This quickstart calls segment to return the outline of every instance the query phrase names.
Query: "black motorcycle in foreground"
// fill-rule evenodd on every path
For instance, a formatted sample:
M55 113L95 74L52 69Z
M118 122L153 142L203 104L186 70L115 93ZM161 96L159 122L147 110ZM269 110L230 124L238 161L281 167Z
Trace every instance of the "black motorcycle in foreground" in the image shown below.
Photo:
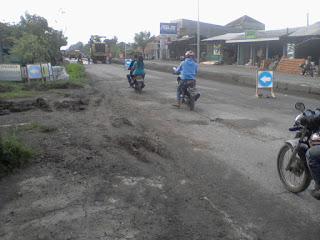
M197 93L196 90L195 85L196 87L196 81L194 80L186 80L184 84L181 89L181 103L183 103L187 104L191 112L192 111L194 110L195 102L200 97L200 93ZM178 74L177 81L179 85L180 80L181 82L180 73L178 73ZM175 67L174 67L173 68L174 73L176 69Z
M320 109L311 110L309 109L305 109L305 105L301 102L295 103L295 108L302 112L295 118L295 123L293 127L289 128L289 131L296 131L295 139L287 140L284 144L279 151L277 158L277 168L280 179L284 185L287 190L294 193L298 193L303 191L307 189L311 183L312 177L307 164L305 154L309 148L320 144L320 138L317 130L313 129L306 124L302 125L301 118L305 116L310 116L316 114L320 114Z
M138 75L133 76L132 79L133 77L132 82L132 88L140 93L141 93L142 90L145 86L144 82L144 78L143 75L138 74Z

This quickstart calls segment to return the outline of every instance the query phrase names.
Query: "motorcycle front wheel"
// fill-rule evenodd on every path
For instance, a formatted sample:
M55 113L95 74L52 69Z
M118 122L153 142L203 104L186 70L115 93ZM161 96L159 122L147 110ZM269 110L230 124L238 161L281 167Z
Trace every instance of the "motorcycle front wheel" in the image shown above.
M303 191L307 189L310 184L311 180L311 176L309 171L305 163L305 157L301 154L297 154L292 164L288 170L286 170L287 165L289 161L293 151L293 149L287 145L283 145L279 151L277 159L277 168L279 176L281 181L284 185L287 190L294 193L298 193Z
M313 77L318 77L318 67L315 67L313 71Z

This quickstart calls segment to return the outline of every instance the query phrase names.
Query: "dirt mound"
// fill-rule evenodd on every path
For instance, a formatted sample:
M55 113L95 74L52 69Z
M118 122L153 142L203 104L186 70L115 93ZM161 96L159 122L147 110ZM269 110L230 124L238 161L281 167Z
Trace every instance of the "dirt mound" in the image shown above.
M0 99L0 115L5 115L10 113L11 112L21 112L30 110L34 108L33 103L32 101L13 102L10 102L3 100Z
M1 85L0 86L0 93L9 92L11 92L12 91L12 87L8 87Z
M83 88L83 86L76 84L68 82L69 83L65 83L49 84L43 84L39 85L35 84L26 84L23 86L23 90L26 91L33 91L31 90L40 91L47 91L51 89L78 89Z

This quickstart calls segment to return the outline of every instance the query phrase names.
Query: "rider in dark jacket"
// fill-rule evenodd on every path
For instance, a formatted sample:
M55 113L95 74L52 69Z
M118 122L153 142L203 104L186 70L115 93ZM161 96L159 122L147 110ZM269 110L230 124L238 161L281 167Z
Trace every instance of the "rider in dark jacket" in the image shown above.
M133 66L135 61L137 61L138 57L137 55L134 55L134 58L131 62L129 68L128 66L128 70L130 70L130 72L131 73L127 74L127 78L131 88L132 85L131 79L133 79L134 73L133 75L134 70L134 67Z
M314 180L316 185L314 190L311 190L310 194L315 198L320 201L320 190L319 192L320 186L320 145L310 147L306 153L306 158L309 169L312 176ZM318 130L320 126L320 115L313 115L310 117L303 117L301 120L301 124L304 125L308 126L308 128L316 130Z

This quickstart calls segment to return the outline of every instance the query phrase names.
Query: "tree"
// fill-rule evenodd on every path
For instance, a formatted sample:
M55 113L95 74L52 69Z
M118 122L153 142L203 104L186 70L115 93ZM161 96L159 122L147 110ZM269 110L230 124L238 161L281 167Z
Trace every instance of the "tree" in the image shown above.
M49 54L48 47L47 49L43 43L42 45L43 39L41 42L40 37L39 37L30 33L23 33L23 36L20 38L15 40L15 42L14 46L11 51L12 55L22 60L26 63L30 63L43 62L48 61Z
M148 43L153 41L155 38L155 36L150 37L150 32L145 32L147 31L143 32L141 31L140 33L136 33L134 38L135 44L139 47L141 47L143 55L145 55L145 49Z
M115 46L116 46L118 41L118 38L115 36L114 35L113 39L107 39L103 41L106 42L108 46L109 49L112 49L114 45Z
M62 32L53 29L49 27L46 19L42 17L35 15L31 15L25 12L25 17L21 16L20 21L17 25L9 26L10 30L10 38L13 47L10 52L13 56L25 61L27 63L44 62L42 61L50 62L54 65L61 60L61 55L60 50L61 46L64 46L68 43Z

